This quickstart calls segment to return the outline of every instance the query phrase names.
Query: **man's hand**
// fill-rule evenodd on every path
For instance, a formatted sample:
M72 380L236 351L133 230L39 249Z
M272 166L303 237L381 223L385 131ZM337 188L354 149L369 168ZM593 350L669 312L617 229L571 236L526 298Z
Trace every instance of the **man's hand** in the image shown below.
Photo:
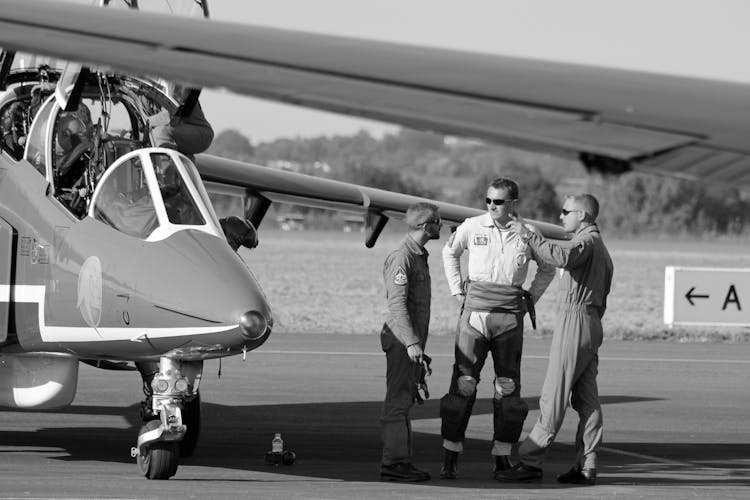
M424 353L421 346L418 342L417 344L412 344L407 347L407 353L411 361L418 364L422 363Z
M528 238L531 231L525 226L526 222L525 219L516 213L512 213L510 216L512 220L506 224L506 228L509 229L517 234L522 237Z

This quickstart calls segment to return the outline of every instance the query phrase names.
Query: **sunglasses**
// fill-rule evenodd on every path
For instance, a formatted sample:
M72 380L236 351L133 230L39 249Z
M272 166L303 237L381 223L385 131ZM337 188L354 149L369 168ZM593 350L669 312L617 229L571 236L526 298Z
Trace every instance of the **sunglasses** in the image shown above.
M487 205L491 205L500 206L506 203L510 203L517 200L514 200L494 199L486 198L485 201Z
M419 225L421 226L429 224L433 224L440 225L442 224L442 220L438 219L432 219L434 220L429 220L425 221Z
M572 212L581 212L581 210L573 209L575 210L568 210L563 208L562 210L561 208L561 213L563 216L567 216L568 215Z

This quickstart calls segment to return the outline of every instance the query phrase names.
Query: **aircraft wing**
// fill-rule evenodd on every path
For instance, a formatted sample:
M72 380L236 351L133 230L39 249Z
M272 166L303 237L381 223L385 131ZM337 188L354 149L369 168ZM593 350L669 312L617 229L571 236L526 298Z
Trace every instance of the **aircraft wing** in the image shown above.
M292 203L296 205L342 211L362 215L367 229L365 244L371 248L389 218L402 218L409 205L420 201L436 204L439 208L442 219L448 226L455 227L467 218L485 213L486 211L379 189L255 165L205 154L201 154L195 159L198 169L209 190L215 193L238 197L242 200L245 214L257 228L272 202ZM560 226L544 222L531 221L547 238L564 239L570 238Z
M620 173L631 168L685 178L725 183L740 187L750 185L750 142L745 138L750 122L750 85L653 74L368 41L203 20L190 19L45 1L4 0L0 18L0 46L110 66L133 73L155 72L164 77L201 86L220 87L263 98L402 124L411 127L485 139L529 149L576 155L587 167Z

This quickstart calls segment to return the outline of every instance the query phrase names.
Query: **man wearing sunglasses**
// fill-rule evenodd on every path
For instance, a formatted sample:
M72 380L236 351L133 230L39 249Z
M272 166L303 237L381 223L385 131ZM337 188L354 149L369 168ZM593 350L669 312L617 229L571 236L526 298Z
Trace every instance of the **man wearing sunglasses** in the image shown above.
M518 185L510 179L498 178L489 185L486 192L487 213L464 221L457 229L443 249L444 267L450 290L462 306L455 346L455 360L449 392L441 399L441 411L444 458L441 478L456 479L458 455L462 452L465 433L475 400L479 377L488 353L492 354L494 369L494 430L492 451L495 474L512 467L509 460L512 444L518 441L529 408L521 398L520 370L523 341L523 319L526 312L533 313L533 304L538 300L554 277L555 268L541 261L521 237L507 228L518 202ZM528 292L522 288L527 276L529 261L537 260L537 270ZM462 283L460 258L465 251L469 253L466 283Z
M417 384L421 382L423 361L427 361L424 350L427 339L430 315L431 283L428 265L428 252L423 248L429 240L439 239L442 221L437 206L427 203L418 203L408 208L405 219L409 229L407 235L398 248L389 254L384 265L384 278L388 310L388 316L381 332L381 346L386 355L386 393L381 418L381 428L383 447L380 475L383 480L396 481L428 481L431 477L427 472L417 469L412 463L412 439L409 412L417 397Z
M577 458L575 465L567 472L557 477L558 482L570 484L594 485L596 480L597 452L602 440L602 417L596 378L598 370L598 351L603 335L601 319L604 314L613 274L613 264L595 221L599 211L599 203L591 194L566 197L560 217L566 231L573 234L573 240L564 246L547 241L539 235L528 231L520 216L508 226L517 234L528 241L530 246L545 261L563 269L561 277L557 318L551 346L548 368L540 399L540 416L532 431L519 448L520 463L510 470L500 474L498 480L511 482L538 480L542 478L542 465L546 451L553 441L563 422L568 400L580 417L576 439Z

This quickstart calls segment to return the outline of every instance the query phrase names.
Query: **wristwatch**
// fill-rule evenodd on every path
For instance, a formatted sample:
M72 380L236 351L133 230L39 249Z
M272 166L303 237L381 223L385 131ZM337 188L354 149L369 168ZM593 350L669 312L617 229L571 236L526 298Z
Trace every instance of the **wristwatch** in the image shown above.
M531 238L533 233L532 231L527 229L525 233L522 235L521 236L521 240L524 242L528 242Z

